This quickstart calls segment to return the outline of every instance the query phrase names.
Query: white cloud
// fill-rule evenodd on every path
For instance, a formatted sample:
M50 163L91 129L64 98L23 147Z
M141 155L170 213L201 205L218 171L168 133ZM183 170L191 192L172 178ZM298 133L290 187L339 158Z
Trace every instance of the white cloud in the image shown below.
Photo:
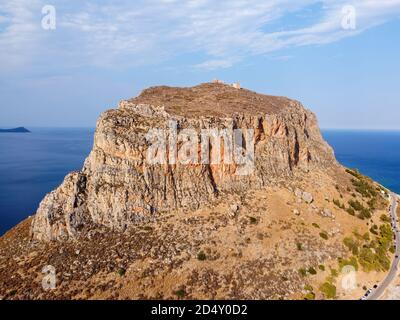
M208 60L206 61L201 63L194 66L197 68L209 70L213 70L223 68L228 68L232 66L233 64L234 63L230 60Z
M45 33L40 28L40 6L45 4L40 0L11 0L6 4L0 4L0 50L0 67L22 64L43 57L43 48L60 58L60 64L118 67L158 62L182 54L198 53L208 58L193 64L197 67L209 69L226 68L249 56L266 54L290 47L330 43L347 37L354 36L372 27L398 17L400 13L400 0L326 0L322 1L312 0L232 0L228 1L198 0L181 1L177 0L139 0L134 2L126 0L88 2L78 5L66 0L58 0L53 3L57 10L57 32L51 35ZM322 8L315 7L312 12L314 19L309 26L285 29L288 16L322 3ZM344 30L341 26L342 15L341 7L349 4L355 6L357 15L357 30Z
M27 64L40 43L38 32L41 23L36 24L34 20L34 12L39 2L35 0L11 0L6 3L0 3L0 24L0 69L4 66L10 67Z

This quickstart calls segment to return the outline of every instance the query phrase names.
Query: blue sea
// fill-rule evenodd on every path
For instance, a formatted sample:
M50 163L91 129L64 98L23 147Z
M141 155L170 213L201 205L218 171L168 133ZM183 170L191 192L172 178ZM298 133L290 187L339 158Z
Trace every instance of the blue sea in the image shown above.
M51 129L33 128L31 133L26 134L16 133L0 133L0 235L22 220L36 211L40 201L46 194L56 188L70 171L77 170L81 168L85 159L92 148L94 129ZM396 192L400 194L400 132L352 131L324 130L323 134L325 138L334 149L337 159L347 167L357 168L362 172Z
M333 130L323 130L323 136L334 149L337 160L348 168L357 168L362 173L370 177L396 193L400 194L400 131L355 131Z
M81 168L86 157L92 148L94 129L53 129L29 128L32 133L0 133L0 235L1 235L26 217L35 213L42 198L49 192L56 188L70 171L77 170Z

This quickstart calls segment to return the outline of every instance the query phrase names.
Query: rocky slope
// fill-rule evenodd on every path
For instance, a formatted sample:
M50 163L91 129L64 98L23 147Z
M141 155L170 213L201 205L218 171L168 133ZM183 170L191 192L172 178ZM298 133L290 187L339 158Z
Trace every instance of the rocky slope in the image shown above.
M81 171L69 174L60 187L46 196L35 215L20 224L0 238L0 299L182 299L249 299L358 298L364 293L363 286L370 287L384 277L384 270L390 256L387 246L375 247L384 242L379 230L389 238L383 218L388 204L386 191L380 186L357 172L347 170L337 163L331 149L322 138L314 114L297 102L286 98L263 95L219 83L207 83L190 88L155 87L145 90L136 98L120 102L118 109L106 111L98 120L93 148ZM187 153L185 141L178 140L175 147L166 151L167 164L152 164L147 157L152 146L147 134L153 129L166 129L165 136L156 135L156 140L168 140L192 128L198 140L206 128L254 130L254 158L254 169L243 171L247 164L226 161L216 162L173 163L174 156ZM350 291L341 285L341 268L346 264L355 264L359 265L357 286ZM50 266L55 269L56 285L51 291L43 287L44 269ZM206 156L213 158L216 148L207 143ZM230 151L220 138L223 157ZM252 148L244 138L243 154ZM192 155L203 155L201 149L195 149ZM176 122L176 133L170 128Z
M234 88L223 84L203 84L192 88L181 88L159 87L147 89L136 98L121 102L118 109L105 112L98 121L93 148L82 170L68 175L62 185L43 200L33 222L32 229L33 238L40 240L67 239L94 225L102 225L121 231L133 225L150 219L157 214L179 208L196 209L218 197L220 193L258 188L269 185L274 181L294 178L298 172L302 173L315 168L325 168L336 164L331 149L322 139L314 114L302 107L301 103L285 98L268 96ZM168 129L170 120L177 121L177 134L186 129L195 129L200 137L200 129L253 129L255 137L255 170L251 174L239 175L240 165L230 164L176 164L158 165L150 164L145 160L149 145L145 137L150 130L156 128ZM177 146L177 154L182 146Z

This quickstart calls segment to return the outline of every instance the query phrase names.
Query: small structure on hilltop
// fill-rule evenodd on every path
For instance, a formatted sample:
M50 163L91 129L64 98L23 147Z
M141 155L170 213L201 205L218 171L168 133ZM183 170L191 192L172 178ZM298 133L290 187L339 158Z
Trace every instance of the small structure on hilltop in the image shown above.
M232 84L227 84L225 85L230 85L232 87L236 89L241 89L241 86L239 82L236 82ZM211 82L217 84L225 84L225 82L223 80L215 79Z
M238 82L236 82L232 84L232 87L236 89L241 89L240 83Z
M225 84L225 82L223 80L215 79L211 82L218 84Z

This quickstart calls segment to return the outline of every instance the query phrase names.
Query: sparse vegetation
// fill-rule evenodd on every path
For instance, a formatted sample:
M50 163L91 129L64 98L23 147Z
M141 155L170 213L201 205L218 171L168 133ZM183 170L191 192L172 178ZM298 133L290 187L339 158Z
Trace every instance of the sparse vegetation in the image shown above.
M356 210L358 213L357 217L361 219L367 219L371 218L372 214L371 213L371 209L366 208L357 200L351 200L348 202L350 207L349 206L350 213L348 210L349 214L354 213L354 215Z
M355 267L353 268L357 271L359 267L356 257L353 256L348 259L344 259L340 258L338 259L339 265L339 269L342 270L342 268L349 265Z
M311 266L308 270L308 274L309 273L312 275L316 275L317 273L317 271L312 267Z
M375 223L370 229L369 231L373 234L376 235L378 235L378 227Z
M313 287L310 285L308 284L304 286L304 290L312 292L313 291Z
M333 268L331 268L330 272L331 270L331 275L333 278L338 277L339 274L337 270Z
M343 205L339 200L335 199L334 198L333 202L335 205L341 209L345 209L344 203Z
M390 267L390 260L388 256L388 252L392 252L394 248L392 244L393 233L389 223L385 223L378 228L375 224L370 228L371 233L375 235L375 239L370 238L369 234L361 235L354 231L355 240L351 237L346 237L343 241L344 245L351 251L353 255L350 259L339 261L340 265L352 264L357 270L360 264L365 272L376 271L387 271Z
M299 274L303 277L305 277L307 275L307 271L303 268L300 268L299 270Z
M326 282L322 284L319 289L324 295L327 299L334 299L336 296L336 287L332 284L328 282Z
M360 201L356 199L357 197L354 193L352 195L354 199L349 201L349 208L345 210L351 215L355 215L362 220L371 218L374 211L378 208L383 205L382 201L382 197L378 197L382 191L387 192L380 187L381 186L376 186L370 178L363 175L356 169L352 170L348 169L345 171L354 177L351 180L352 183L356 192L363 197L367 206L363 205Z
M174 294L180 298L183 298L185 295L186 294L184 290L182 289L180 289L174 292Z
M350 207L345 210L350 214L350 215L355 216L355 210L352 208Z
M328 240L328 234L324 231L319 233L320 237L324 239L324 240Z
M352 170L348 169L345 171L350 174L354 177L351 181L356 191L364 197L368 198L372 198L376 197L378 193L376 188L373 184L370 178L364 176L356 169Z
M304 297L304 300L315 300L315 294L312 292L307 293Z
M356 241L351 237L347 237L343 239L343 241L344 245L351 251L353 255L358 255L359 251L360 242Z
M363 206L358 200L351 200L348 202L350 206L351 207L356 211L360 211L365 208Z
M251 224L257 224L258 220L254 217L250 217L249 220Z
M126 274L126 269L122 268L120 268L117 270L117 274L122 277L123 276Z
M206 254L202 251L200 251L197 256L197 258L199 261L203 261L207 259L207 258Z

